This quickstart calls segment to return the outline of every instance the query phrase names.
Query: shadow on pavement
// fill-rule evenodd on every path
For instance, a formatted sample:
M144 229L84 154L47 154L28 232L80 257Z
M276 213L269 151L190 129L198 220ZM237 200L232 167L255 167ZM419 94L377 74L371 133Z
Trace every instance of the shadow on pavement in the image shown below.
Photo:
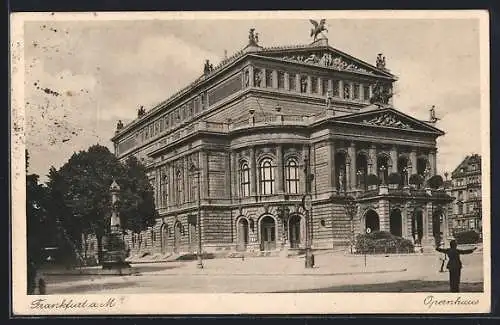
M279 291L276 293L316 293L323 292L321 293L330 292L449 292L449 281L434 281L412 280L408 280L406 281L401 281L389 283L367 284L345 285L322 288L299 290L283 291ZM476 282L472 283L461 283L460 288L461 292L483 292L483 282Z

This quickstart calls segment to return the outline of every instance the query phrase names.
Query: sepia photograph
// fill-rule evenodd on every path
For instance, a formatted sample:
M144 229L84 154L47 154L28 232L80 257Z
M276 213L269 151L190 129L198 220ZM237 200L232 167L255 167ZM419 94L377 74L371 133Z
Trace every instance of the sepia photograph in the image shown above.
M88 314L395 313L477 313L490 311L490 186L488 13L480 11L348 11L293 11L289 12L67 13L18 13L11 15L11 39L12 283L14 314Z

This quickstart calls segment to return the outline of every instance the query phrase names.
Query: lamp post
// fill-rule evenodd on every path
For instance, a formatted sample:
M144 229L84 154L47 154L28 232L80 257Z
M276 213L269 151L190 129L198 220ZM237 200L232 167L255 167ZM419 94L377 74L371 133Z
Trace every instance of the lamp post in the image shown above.
M384 165L382 165L379 169L381 173L381 185L386 185L385 172L387 169L388 168Z
M356 212L357 207L355 201L355 199L351 196L347 196L346 194L344 202L345 206L344 206L347 216L349 217L351 230L350 247L350 251L351 255L353 253L354 237L354 216Z
M358 170L356 173L357 177L357 183L358 189L361 189L361 178L363 174L363 171L362 170Z
M314 179L314 175L310 173L309 166L309 160L304 158L304 168L306 181L305 194L303 198L303 206L305 210L306 214L306 243L305 266L307 268L312 268L314 265L314 257L311 252L310 223L310 218L312 218L312 197L311 192L312 186L312 180Z
M200 192L201 194L200 181L200 171L193 162L191 162L190 171L194 174L196 175L197 181L197 230L198 238L197 261L197 268L203 269L202 250L201 227L201 197Z

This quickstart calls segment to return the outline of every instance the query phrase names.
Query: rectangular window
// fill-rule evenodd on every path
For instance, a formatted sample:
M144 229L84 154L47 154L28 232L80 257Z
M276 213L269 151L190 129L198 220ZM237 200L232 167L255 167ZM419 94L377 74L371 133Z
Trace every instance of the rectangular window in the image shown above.
M318 78L316 77L311 77L311 92L314 93L318 93Z
M353 96L355 100L361 99L360 98L360 86L359 84L355 84L354 87L353 92Z
M291 91L296 91L296 75L294 74L289 74L289 86Z
M266 70L265 74L266 82L266 87L272 87L273 78L272 77L272 70Z
M363 94L364 98L362 98L366 101L369 101L370 97L370 95L369 86L365 85L363 87Z
M351 99L350 86L350 85L351 84L345 83L343 87L343 91L344 99Z
M284 83L285 81L285 76L284 72L280 71L278 71L278 88L280 89L284 89L285 87Z
M326 79L322 79L321 91L321 95L326 96L328 95L328 80Z
M334 97L338 97L340 96L339 85L339 80L333 80L332 85L332 94Z

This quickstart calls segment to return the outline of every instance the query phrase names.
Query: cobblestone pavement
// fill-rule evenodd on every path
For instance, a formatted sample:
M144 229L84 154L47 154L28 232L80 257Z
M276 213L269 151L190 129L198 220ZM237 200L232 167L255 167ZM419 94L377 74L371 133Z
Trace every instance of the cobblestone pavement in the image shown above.
M238 259L220 259L204 260L204 269L197 269L196 261L141 264L133 265L141 274L133 276L46 275L48 294L107 293L111 294L134 293L189 293L274 292L359 292L367 291L378 292L446 292L448 288L448 272L438 273L440 265L439 254L426 255L366 256L366 268L364 256L347 256L327 253L315 255L315 269L304 269L304 257L265 257ZM463 256L462 289L466 291L481 291L483 279L482 254L476 253L468 256Z

